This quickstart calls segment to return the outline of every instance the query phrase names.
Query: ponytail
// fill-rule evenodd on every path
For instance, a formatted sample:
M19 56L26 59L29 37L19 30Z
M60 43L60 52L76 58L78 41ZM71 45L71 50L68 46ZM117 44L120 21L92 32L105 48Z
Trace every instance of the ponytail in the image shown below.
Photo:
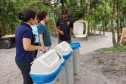
M22 13L18 13L18 18L21 20L23 20L23 14Z

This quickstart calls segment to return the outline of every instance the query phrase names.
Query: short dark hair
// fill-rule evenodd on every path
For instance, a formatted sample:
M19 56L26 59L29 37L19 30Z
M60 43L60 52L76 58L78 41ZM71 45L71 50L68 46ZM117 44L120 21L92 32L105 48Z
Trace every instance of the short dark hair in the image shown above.
M40 20L44 20L42 19L46 18L47 14L48 16L47 12L43 11L42 11L37 14L37 18Z
M23 22L28 22L28 19L29 21L32 17L34 19L36 15L36 12L32 10L28 9L25 9L22 13L18 13L18 18L21 20L23 20Z

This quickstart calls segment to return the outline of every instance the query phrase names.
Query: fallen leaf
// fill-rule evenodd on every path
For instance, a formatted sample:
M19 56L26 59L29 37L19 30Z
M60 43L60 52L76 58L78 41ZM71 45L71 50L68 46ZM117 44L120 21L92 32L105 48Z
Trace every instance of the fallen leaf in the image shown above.
M126 67L121 67L124 69Z
M117 59L116 61L118 61Z
M126 67L126 65L121 65L124 67Z
M74 79L74 81L80 80L78 79Z
M117 76L121 75L119 74L121 73L117 73Z

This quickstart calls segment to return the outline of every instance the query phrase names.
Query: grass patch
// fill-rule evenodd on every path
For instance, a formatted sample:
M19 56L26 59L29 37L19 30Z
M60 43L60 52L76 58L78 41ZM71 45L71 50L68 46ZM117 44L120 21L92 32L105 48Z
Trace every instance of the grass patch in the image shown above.
M103 64L105 62L101 59L99 59L98 62L99 64Z
M74 79L74 81L80 80L78 79Z
M126 51L126 46L114 46L116 47L105 48L99 49L94 51L96 52L103 51L101 52L110 51L122 51L120 52Z
M112 60L116 60L116 58L114 57L112 57Z
M109 67L105 68L103 68L101 69L105 72L109 72L115 70L113 68Z

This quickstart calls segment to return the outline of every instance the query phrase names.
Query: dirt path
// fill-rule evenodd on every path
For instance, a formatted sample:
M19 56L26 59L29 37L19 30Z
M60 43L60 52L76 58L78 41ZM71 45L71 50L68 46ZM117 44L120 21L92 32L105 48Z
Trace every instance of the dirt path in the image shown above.
M80 42L82 47L80 47L81 61L81 69L79 74L75 76L75 79L78 79L73 83L76 84L117 84L117 83L113 81L115 80L110 80L105 76L104 76L102 72L99 71L99 67L95 66L98 64L96 63L94 63L90 60L92 60L92 56L91 53L96 50L100 48L108 47L112 47L112 39L111 35L112 36L110 32L108 32L107 31L106 36L92 36L88 38L88 41L80 41L79 39L79 43ZM76 40L78 39L74 39L74 43Z
M74 82L74 84L117 84L114 80L110 80L100 72L96 69L98 69L98 67L93 65L95 65L95 63L90 62L90 59L92 59L92 56L90 55L89 54L95 50L100 49L98 48L108 47L112 47L112 42L111 37L112 39L111 35L112 36L110 32L106 32L106 36L90 36L88 37L88 41L83 40L78 38L72 38L72 42L80 42L82 47L80 48L81 60L81 70L79 74L75 76L75 79L79 79ZM23 83L22 77L20 71L17 67L14 60L15 59L15 55L16 49L14 48L10 49L1 49L0 52L0 84L23 84L22 81ZM55 37L51 38L52 40L52 49L57 43L57 38L53 38Z

